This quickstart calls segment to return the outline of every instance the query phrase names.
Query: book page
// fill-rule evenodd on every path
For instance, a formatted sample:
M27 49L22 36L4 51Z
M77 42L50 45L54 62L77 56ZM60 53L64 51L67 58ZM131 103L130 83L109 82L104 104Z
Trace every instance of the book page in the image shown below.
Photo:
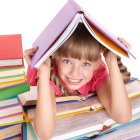
M133 82L131 82L125 85L127 93L128 93L128 95L130 98L134 96L135 95L139 94L140 96L140 82L136 80Z
M100 121L100 123L101 121L104 125L109 126L115 123L115 121L109 117L109 116L106 110L104 109L101 110L94 113L96 114L96 115Z
M125 140L133 137L136 136L140 135L140 120L136 122L131 124L131 125L128 126L117 130L113 132L106 134L102 135L102 136L97 138L97 140Z
M57 118L56 129L55 136L62 135L69 133L73 133L71 132L77 133L77 135L79 135L78 132L79 133L83 134L83 130L82 132L83 129L85 134L87 129L87 132L93 130L91 131L98 130L102 129L102 125L96 116L94 112L87 112L89 113L84 113L72 115L65 117L63 117ZM91 128L93 129L88 129Z
M30 92L27 92L27 95L25 95L28 102L28 100L37 100L37 86L31 86L30 88Z
M77 13L73 20L72 21L65 30L63 34L61 34L61 35L58 39L51 47L43 56L35 65L35 67L39 67L46 59L60 47L70 36L74 31L78 25L78 24L80 21L80 14Z
M102 106L97 97L98 96L94 96L92 97L87 99L83 101L75 102L70 102L57 104L57 114L62 114L67 112L71 112L83 110L90 110L90 108L94 109L95 106L99 107L97 106Z
M82 22L83 22L87 29L96 40L108 49L118 55L122 57L126 56L127 57L128 57L128 53L127 55L128 49L127 52L125 50L128 48L123 48L121 47L117 44L111 40L105 35L91 24L90 26L90 24L86 18L85 18L83 14L81 17Z
M140 96L131 100L132 109L132 113L133 115L140 112Z

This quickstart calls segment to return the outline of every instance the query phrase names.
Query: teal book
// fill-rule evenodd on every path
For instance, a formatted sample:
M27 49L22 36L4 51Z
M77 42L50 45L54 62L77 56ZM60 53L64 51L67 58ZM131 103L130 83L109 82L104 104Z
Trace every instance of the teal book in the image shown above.
M26 140L27 140L27 125L25 121L23 124L22 122L22 136L23 138L21 139Z
M10 98L11 98L20 94L26 92L30 90L30 86L28 82L26 82L15 86L7 87L9 88L0 89L0 100L4 100Z
M27 140L38 140L38 138L33 127L31 123L26 123L27 127Z

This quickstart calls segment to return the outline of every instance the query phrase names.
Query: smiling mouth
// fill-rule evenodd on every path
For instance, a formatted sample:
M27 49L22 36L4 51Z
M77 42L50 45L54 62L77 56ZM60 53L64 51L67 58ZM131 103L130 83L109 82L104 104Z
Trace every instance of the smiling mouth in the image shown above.
M67 78L69 84L78 84L83 80L81 79L75 79Z

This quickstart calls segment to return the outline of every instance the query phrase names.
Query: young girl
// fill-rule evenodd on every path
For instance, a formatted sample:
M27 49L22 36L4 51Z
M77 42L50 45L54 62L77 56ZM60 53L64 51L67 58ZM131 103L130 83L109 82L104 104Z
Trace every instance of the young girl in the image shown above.
M37 85L38 93L38 97L34 122L35 129L38 135L42 139L49 139L53 136L55 129L56 109L56 105L55 96L62 96L76 94L80 94L84 96L87 96L89 92L96 92L99 99L112 119L113 119L118 123L124 123L128 122L131 118L132 111L130 103L125 89L123 80L123 76L120 71L119 66L122 66L121 62L118 66L117 59L120 59L113 53L109 51L105 51L104 55L106 66L102 60L101 54L104 47L94 39L87 30L81 22L77 28L68 40L53 54L51 58L47 59L38 69L39 70L28 68L27 78L31 85ZM25 50L25 58L29 66L31 62L31 58L37 49L37 48ZM124 74L125 76L125 80L129 79L130 76L125 67L122 69L126 71ZM127 42L122 39L119 40L124 43L123 44L129 47L130 46Z

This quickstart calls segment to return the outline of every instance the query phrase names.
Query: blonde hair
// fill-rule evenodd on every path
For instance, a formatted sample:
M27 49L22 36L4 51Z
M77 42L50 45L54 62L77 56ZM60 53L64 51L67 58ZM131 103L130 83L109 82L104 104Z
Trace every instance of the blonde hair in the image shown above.
M61 57L69 57L81 60L82 59L83 59L94 62L98 61L101 57L101 47L103 47L89 32L86 28L83 23L79 23L78 27L76 29L73 33L66 41L55 53L55 59L59 59ZM61 83L62 83L60 78L52 72L51 73L51 82L52 80L61 92L63 96L68 96L72 95L72 93L68 93L70 92L66 89L64 87ZM124 83L127 83L130 78L130 76L126 69L125 74L127 73L127 76L124 76L124 71L121 70L122 66L122 61L120 66L119 62L118 60L118 64L123 77ZM74 93L79 95L78 91L77 93Z
M96 61L99 59L100 59L100 44L89 32L86 28L83 23L79 23L79 24L75 31L74 32L68 39L55 53L58 58L63 56L64 57L69 57L81 60L81 59L85 59L86 60L95 62Z

